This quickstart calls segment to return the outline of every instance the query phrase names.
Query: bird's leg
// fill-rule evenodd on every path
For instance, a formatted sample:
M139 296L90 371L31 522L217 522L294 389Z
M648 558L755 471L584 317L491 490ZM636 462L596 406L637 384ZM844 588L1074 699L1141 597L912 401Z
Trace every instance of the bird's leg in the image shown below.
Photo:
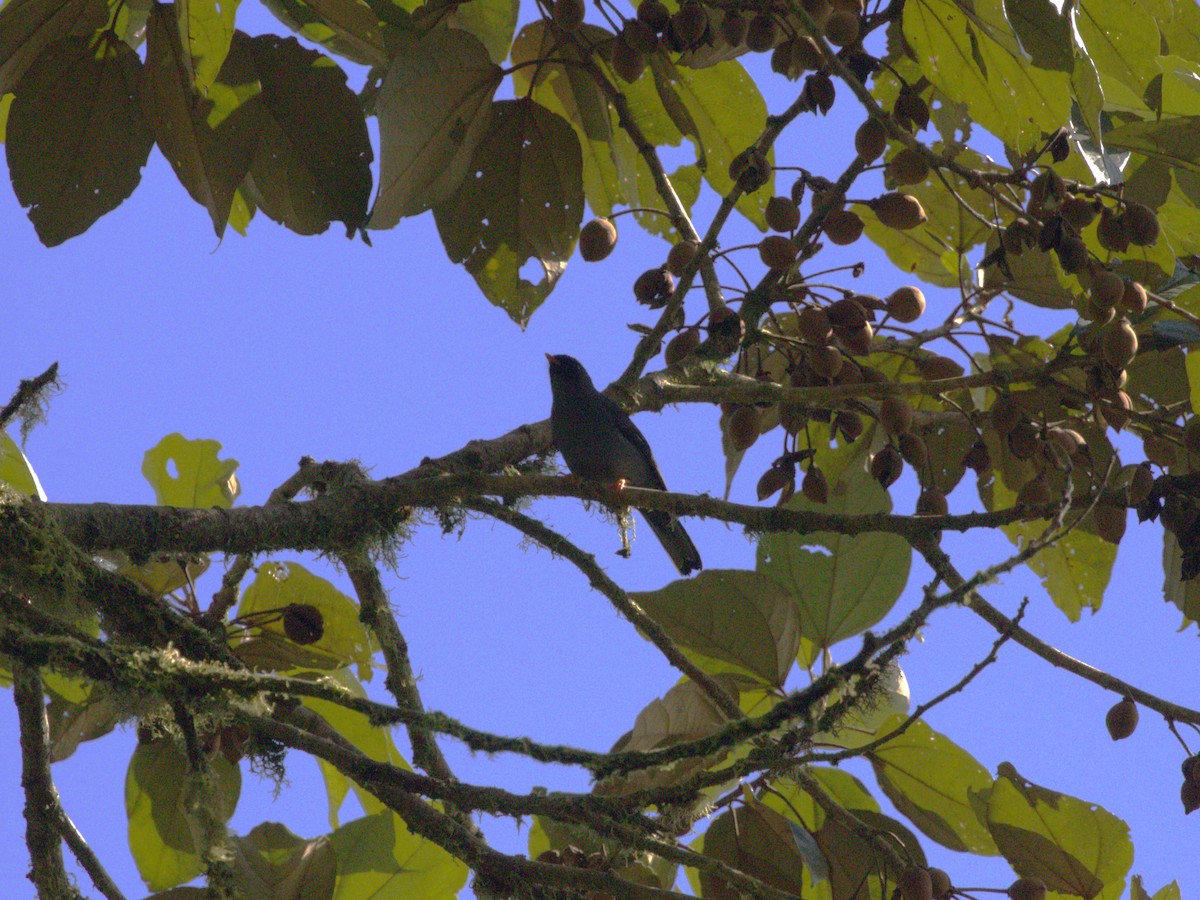
M624 506L616 510L621 541L621 547L616 551L617 555L627 559L631 556L632 550L631 545L635 530L635 522L630 507ZM624 484L623 479L620 484Z

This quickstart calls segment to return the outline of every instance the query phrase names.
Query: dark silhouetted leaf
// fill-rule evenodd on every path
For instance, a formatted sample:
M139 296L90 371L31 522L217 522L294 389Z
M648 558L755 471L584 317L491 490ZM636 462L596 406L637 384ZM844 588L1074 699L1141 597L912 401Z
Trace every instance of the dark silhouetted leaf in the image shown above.
M214 127L209 124L214 106L213 100L201 96L193 89L174 16L168 6L156 5L151 10L148 28L146 68L141 99L143 113L162 152L193 199L208 209L217 236L221 238L229 218L235 192L247 173L257 145L256 118L244 109L237 110Z
M781 890L800 895L804 893L803 858L792 835L791 823L778 813L760 803L755 802L723 812L714 820L705 835L703 843L703 855L718 860ZM702 871L700 878L704 897L731 900L742 897L743 893L714 875Z
M7 125L7 157L15 194L26 208L42 243L52 247L87 230L98 218L121 204L136 188L153 143L137 102L143 64L132 49L116 40L69 37L48 47L27 70L16 90Z
M583 210L581 152L574 132L566 121L530 100L496 101L491 124L476 151L469 174L452 198L434 208L438 229L451 261L464 264L490 301L504 309L515 322L524 325L555 286L575 245ZM532 257L540 264L544 276L536 283L524 278L523 267Z
M365 65L386 65L388 61L383 34L384 28L370 5L358 0L265 0L264 4L277 18L291 29L320 44L332 52L352 61Z
M0 95L13 91L25 71L49 44L67 36L90 37L105 25L109 16L108 5L101 0L9 0L0 10Z
M450 197L458 188L471 165L473 154L492 117L492 98L501 81L500 69L491 62L484 46L469 33L455 29L438 29L407 45L395 57L377 97L376 107L380 131L380 187L370 220L371 228L391 228L403 217L419 214Z
M264 35L248 40L249 51L262 86L260 143L249 172L249 197L268 216L300 234L321 234L332 221L343 221L351 231L364 225L371 187L370 164L373 158L361 105L346 85L346 74L327 57L302 47L295 39Z

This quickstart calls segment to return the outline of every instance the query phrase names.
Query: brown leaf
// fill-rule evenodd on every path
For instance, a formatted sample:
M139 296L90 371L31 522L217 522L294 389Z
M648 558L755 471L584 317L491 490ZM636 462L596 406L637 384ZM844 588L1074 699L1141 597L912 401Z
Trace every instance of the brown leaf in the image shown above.
M14 91L24 72L48 45L67 36L89 37L106 25L109 13L105 0L10 0L0 10L0 95Z

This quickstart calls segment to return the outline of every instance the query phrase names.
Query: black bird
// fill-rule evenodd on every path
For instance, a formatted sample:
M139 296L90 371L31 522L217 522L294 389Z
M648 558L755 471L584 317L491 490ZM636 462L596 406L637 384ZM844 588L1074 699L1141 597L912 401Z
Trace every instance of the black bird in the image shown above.
M553 440L571 473L582 478L609 483L623 481L630 486L666 491L666 487L648 442L626 413L616 403L596 389L588 373L579 361L570 356L547 354L553 398L551 420ZM681 574L685 576L703 567L698 551L682 524L674 517L664 511L640 510Z

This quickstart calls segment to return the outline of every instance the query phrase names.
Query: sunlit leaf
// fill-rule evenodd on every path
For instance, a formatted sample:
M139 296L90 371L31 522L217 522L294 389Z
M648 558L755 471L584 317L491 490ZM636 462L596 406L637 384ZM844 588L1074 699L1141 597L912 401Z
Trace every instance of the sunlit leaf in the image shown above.
M1050 890L1091 900L1096 897L1115 900L1123 893L1124 879L1133 861L1133 849L1127 824L1094 804L1036 785L1021 778L1010 764L1003 763L993 787L980 791L971 791L971 801L979 817L988 827L1001 853L1019 876L1041 878Z
M827 647L861 632L878 622L896 602L907 582L912 550L901 536L880 532L867 532L852 536L820 532L801 535L789 533L768 534L759 541L757 570L777 580L792 596L800 613L800 633L820 647ZM791 509L832 514L862 514L890 511L890 497L868 473L856 467L848 470L831 488L828 504L814 504L798 492L785 506Z
M169 29L173 33L177 32L176 45L168 51L171 57L180 56L179 62L197 90L203 94L216 78L229 51L235 28L236 15L240 0L175 0L177 29ZM151 7L151 17L170 14L170 7Z
M329 836L307 839L299 837L282 824L274 822L263 822L252 829L246 836L232 839L235 852L235 883L243 896L271 900L331 900L334 894L337 857Z
M198 802L206 804L211 815L228 822L236 808L241 788L240 770L218 753L206 761L216 779L205 781L191 775L186 754L169 739L139 744L132 756L125 782L125 803L128 820L129 844L142 879L151 890L163 890L190 880L203 870L188 811ZM203 797L195 796L202 783L209 786Z
M19 445L4 431L0 431L0 481L25 494L46 502L47 497L31 465Z
M165 437L143 456L142 474L155 490L157 505L193 508L230 508L240 493L240 486L234 473L239 466L236 460L219 458L220 442L210 439L187 439L177 432Z
M631 597L665 630L672 641L685 648L731 665L738 671L758 678L765 684L781 688L794 663L799 646L799 636L796 607L784 589L766 575L744 570L704 570L696 578L676 580L658 591L631 593Z
M921 721L910 723L906 731L870 753L869 758L882 790L902 813L928 836L951 849L984 855L992 855L998 852L986 828L978 820L968 800L968 792L983 790L991 785L992 780L985 768L963 749ZM894 715L884 728L898 726L904 717Z
M334 900L356 900L368 897L418 897L424 900L454 900L466 882L468 867L432 841L412 834L401 819L388 810L347 823L329 836L337 860L337 877Z

